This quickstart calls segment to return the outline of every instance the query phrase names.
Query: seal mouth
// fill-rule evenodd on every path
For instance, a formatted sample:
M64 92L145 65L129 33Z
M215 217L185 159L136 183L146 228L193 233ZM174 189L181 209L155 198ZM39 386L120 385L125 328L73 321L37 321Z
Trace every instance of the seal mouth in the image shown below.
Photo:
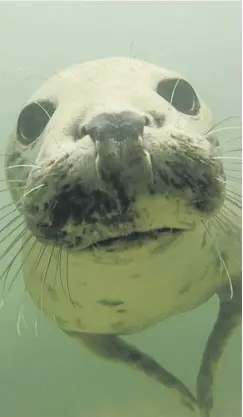
M124 246L127 248L131 246L139 246L144 244L149 241L156 240L160 239L162 236L166 237L173 237L178 236L185 232L185 229L174 228L170 228L166 227L167 228L157 228L149 231L141 232L133 232L127 235L123 236L114 237L105 239L94 243L85 248L85 250L104 249L111 249L115 246Z

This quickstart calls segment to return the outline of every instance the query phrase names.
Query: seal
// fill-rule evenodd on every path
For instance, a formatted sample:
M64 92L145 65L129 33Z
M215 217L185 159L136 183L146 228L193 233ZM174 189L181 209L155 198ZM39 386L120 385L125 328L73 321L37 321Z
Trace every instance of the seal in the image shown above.
M136 59L108 58L73 66L52 77L26 102L19 114L8 142L5 161L6 181L18 214L15 218L21 231L11 247L21 239L22 268L26 290L35 304L68 335L100 357L126 364L142 372L175 391L186 406L200 413L201 417L208 417L213 404L213 383L217 365L231 334L241 320L241 295L240 230L237 194L230 190L217 133L210 110L187 80L178 73ZM197 381L196 398L183 383L150 357L125 341L121 336L140 331L173 315L195 309L217 294L220 301L219 314L205 349ZM12 266L12 261L3 274L8 274Z

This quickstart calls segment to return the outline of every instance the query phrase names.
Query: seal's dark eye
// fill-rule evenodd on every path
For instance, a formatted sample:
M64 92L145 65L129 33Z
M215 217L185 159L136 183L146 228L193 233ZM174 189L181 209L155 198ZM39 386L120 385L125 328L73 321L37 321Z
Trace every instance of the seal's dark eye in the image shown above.
M188 82L182 79L174 78L172 79L167 79L160 82L157 87L157 93L171 104L178 111L187 115L192 115L194 116L198 114L200 107L200 103L198 98L194 90Z
M18 119L17 126L17 134L18 138L24 145L28 145L38 138L42 133L54 112L56 107L51 101L37 101L27 105L21 112Z

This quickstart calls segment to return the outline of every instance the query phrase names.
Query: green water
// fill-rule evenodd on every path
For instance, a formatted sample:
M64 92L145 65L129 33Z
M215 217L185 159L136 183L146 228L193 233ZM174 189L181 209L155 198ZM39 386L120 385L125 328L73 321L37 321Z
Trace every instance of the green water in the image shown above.
M8 134L23 102L53 72L77 62L111 56L134 56L177 71L185 75L212 109L219 120L229 116L239 115L241 107L240 87L241 83L240 2L160 2L154 3L106 2L22 2L0 2L0 114L1 154L6 143ZM107 363L88 354L64 335L35 310L27 296L23 296L23 287L20 276L13 286L5 304L0 310L0 417L192 417L174 399L168 391L149 379L121 366ZM186 383L191 390L195 391L195 380L204 346L217 314L217 299L213 298L206 304L195 311L168 320L138 335L128 338L136 345L153 356ZM241 334L239 330L232 339L226 351L219 370L215 390L215 405L211 417L241 417ZM18 316L22 306L27 327L23 322L18 327ZM1 206L10 201L6 193L0 193ZM1 178L3 178L3 161L1 167ZM5 249L2 243L1 252Z

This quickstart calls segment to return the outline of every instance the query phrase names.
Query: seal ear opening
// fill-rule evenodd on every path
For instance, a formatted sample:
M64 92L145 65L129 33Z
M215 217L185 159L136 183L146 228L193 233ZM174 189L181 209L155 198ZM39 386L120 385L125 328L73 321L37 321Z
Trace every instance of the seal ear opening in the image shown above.
M196 93L190 84L186 81L182 79L178 78L174 78L168 79L163 80L158 84L157 89L157 93L172 105L175 109L184 114L188 115L195 116L199 113L200 107L200 102L198 97Z
M50 119L54 113L56 109L55 103L45 100L41 101L36 101L29 104L22 110L19 116L17 124L17 136L21 143L26 146L30 144L36 140L41 134L47 125Z

